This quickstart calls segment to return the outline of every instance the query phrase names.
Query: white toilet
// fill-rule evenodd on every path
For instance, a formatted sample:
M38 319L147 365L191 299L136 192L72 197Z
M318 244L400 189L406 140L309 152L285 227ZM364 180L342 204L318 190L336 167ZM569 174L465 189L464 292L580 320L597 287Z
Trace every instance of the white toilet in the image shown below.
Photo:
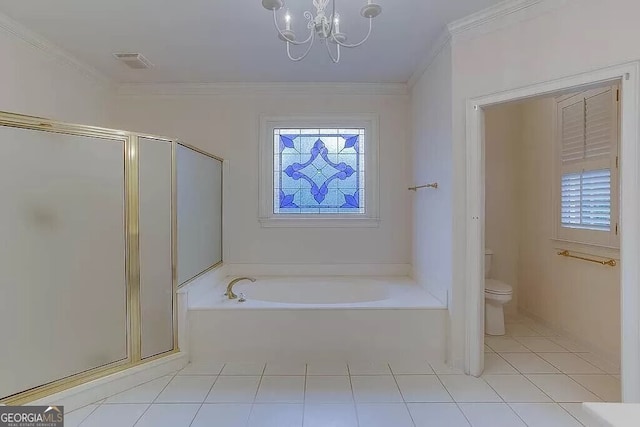
M503 306L511 300L513 291L512 287L505 283L489 278L491 267L493 252L489 249L485 249L485 289L484 293L485 297L485 333L489 335L505 335L504 311Z

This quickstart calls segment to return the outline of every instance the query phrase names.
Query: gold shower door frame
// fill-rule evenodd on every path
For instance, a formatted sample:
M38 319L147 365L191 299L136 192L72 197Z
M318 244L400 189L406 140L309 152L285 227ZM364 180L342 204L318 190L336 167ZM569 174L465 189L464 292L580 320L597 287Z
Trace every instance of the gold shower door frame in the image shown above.
M178 142L172 139L152 135L81 125L64 123L36 117L4 112L0 112L0 126L10 127L111 140L123 144L124 190L124 204L125 266L127 345L126 358L82 372L0 399L0 403L11 405L21 405L117 372L160 358L179 352L178 344L177 305L177 245L176 146ZM141 351L140 259L139 234L139 138L171 144L171 246L172 272L173 348L168 351L142 359Z

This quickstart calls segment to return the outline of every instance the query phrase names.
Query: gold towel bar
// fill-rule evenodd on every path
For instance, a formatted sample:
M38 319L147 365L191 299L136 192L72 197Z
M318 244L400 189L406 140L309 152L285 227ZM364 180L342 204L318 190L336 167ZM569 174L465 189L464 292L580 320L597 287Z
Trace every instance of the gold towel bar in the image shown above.
M597 260L579 256L573 255L567 250L566 250L556 253L561 256L574 258L591 262L594 262L603 265L607 265L612 267L616 267L617 263L614 259L610 259L605 261Z
M437 189L438 187L438 183L436 182L434 183L418 186L408 188L408 190L415 191L422 188L432 188Z

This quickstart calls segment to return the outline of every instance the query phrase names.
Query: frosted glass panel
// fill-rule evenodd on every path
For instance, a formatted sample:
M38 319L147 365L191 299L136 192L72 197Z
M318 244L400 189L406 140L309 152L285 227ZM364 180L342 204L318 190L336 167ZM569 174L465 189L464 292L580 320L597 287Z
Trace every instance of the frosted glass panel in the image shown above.
M177 153L177 187L178 255L178 283L182 284L222 260L222 162L178 144Z
M141 329L142 358L145 358L169 351L173 349L173 286L172 281L171 190L172 186L171 165L171 143L153 139L139 138L139 220Z
M0 126L0 326L1 355L0 360L0 397L5 396L84 371L127 358L124 212L124 143L120 141L68 135Z

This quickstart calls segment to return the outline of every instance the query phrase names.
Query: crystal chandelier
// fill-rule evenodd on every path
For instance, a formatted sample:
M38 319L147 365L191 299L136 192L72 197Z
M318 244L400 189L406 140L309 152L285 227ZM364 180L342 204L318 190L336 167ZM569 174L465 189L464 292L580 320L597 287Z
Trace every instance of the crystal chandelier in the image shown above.
M286 43L287 55L293 61L300 61L308 55L317 38L325 44L329 56L334 63L338 63L340 59L340 48L355 48L365 43L371 34L373 18L377 17L382 11L381 6L370 0L361 8L361 15L369 20L369 31L363 40L357 43L351 44L346 43L347 39L346 34L340 32L340 16L336 11L335 0L312 0L316 10L315 16L309 11L304 11L304 17L307 21L307 28L310 34L304 41L298 41L295 34L291 29L291 16L287 10L284 17L285 23L285 30L281 29L278 23L277 11L283 8L285 0L261 0L264 8L273 12L274 23L280 39ZM299 56L293 56L291 52L291 45L307 45L306 50ZM330 1L332 2L332 10L328 15L327 7ZM330 44L335 45L335 54L332 50Z

